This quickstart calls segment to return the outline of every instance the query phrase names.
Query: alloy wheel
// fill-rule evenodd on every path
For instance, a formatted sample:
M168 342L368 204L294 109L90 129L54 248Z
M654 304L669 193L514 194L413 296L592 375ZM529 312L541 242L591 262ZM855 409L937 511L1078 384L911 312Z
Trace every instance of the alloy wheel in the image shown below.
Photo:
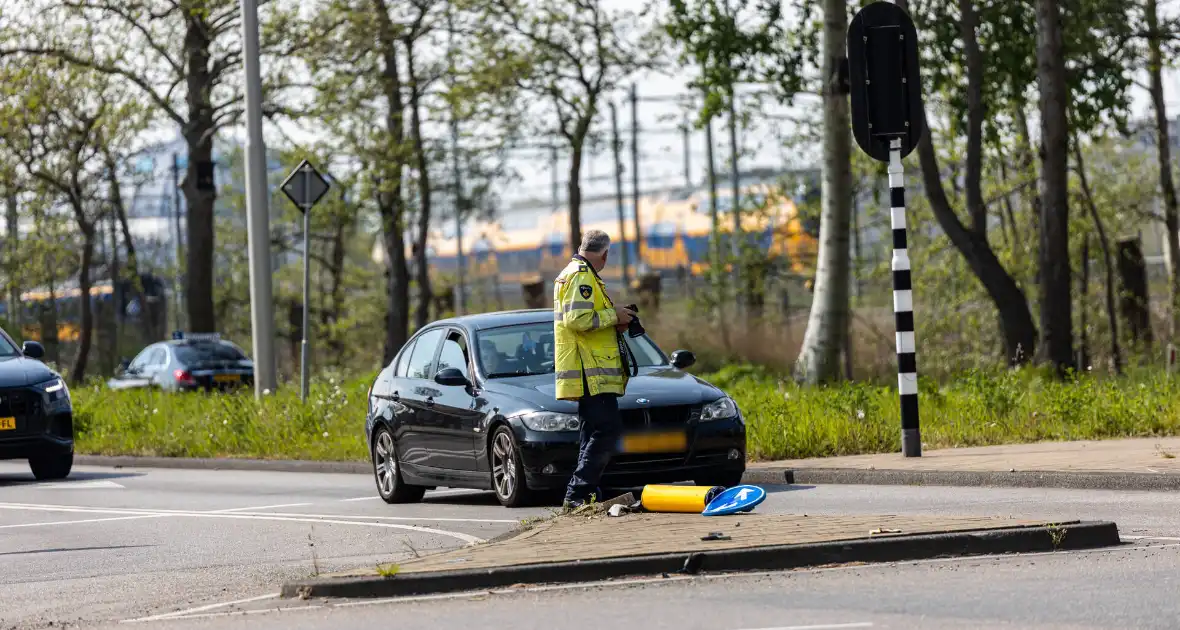
M515 455L511 440L506 431L501 431L494 437L492 452L492 460L493 478L497 494L503 499L507 499L513 496L517 484Z
M375 470L377 476L379 488L384 496L392 495L398 474L396 457L391 437L387 430L379 433L375 451L376 455Z

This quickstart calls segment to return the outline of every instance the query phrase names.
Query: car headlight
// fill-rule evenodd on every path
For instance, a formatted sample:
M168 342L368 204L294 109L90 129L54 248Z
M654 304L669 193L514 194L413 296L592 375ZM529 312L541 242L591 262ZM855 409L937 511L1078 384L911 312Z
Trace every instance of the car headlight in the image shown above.
M559 431L578 431L580 427L580 420L577 415L552 412L537 412L521 415L521 420L529 430L550 432Z
M700 417L700 421L709 421L733 418L738 415L738 409L736 404L730 397L724 397L707 404L703 408Z
M36 387L49 394L51 401L55 401L69 398L69 391L67 386L63 379L59 377L55 378L45 382L37 384Z

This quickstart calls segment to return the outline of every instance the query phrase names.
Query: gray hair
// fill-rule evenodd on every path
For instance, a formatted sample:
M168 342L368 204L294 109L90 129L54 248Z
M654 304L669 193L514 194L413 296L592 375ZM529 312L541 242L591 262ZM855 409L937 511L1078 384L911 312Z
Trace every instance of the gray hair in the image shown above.
M593 253L595 254L604 252L610 246L610 238L608 234L601 230L587 230L583 235L579 249L579 253Z

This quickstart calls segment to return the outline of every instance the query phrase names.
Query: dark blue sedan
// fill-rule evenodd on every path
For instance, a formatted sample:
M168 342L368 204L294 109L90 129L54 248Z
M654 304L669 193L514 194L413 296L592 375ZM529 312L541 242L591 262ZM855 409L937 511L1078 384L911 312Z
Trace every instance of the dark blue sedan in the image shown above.
M426 489L439 486L493 490L502 505L513 507L533 503L538 497L565 487L577 463L580 426L575 402L555 399L553 324L551 309L481 314L437 321L419 330L370 386L365 433L380 497L389 503L420 501ZM695 361L691 352L679 351L668 357L647 335L627 339L639 367L639 375L631 379L619 404L625 427L618 452L607 469L602 483L614 487L692 481L699 485L738 485L745 470L746 435L744 418L734 401L713 385L682 371Z

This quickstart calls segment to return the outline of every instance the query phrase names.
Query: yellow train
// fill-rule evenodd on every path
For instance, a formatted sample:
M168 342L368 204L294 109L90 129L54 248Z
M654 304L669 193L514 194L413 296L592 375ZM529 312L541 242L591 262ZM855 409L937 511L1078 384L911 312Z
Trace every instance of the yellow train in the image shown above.
M500 283L525 282L555 276L572 256L568 240L568 211L549 212L541 210L530 213L506 211L496 220L467 226L463 241L467 278L487 278L498 276ZM653 271L671 275L685 268L697 276L709 268L712 227L708 191L672 192L641 198L640 211L642 242L636 243L631 199L625 201L624 239L630 265L635 265L637 248L645 264ZM801 217L794 200L776 193L768 184L742 188L742 200L754 199L762 210L743 212L742 230L769 258L783 260L792 274L806 278L812 277L818 245L818 222ZM586 201L582 206L582 230L601 229L613 237L612 262L603 273L605 279L619 279L622 273L617 203L612 198ZM452 274L458 269L453 228L434 231L427 247L432 271ZM732 197L719 191L718 208L723 231L732 229Z

